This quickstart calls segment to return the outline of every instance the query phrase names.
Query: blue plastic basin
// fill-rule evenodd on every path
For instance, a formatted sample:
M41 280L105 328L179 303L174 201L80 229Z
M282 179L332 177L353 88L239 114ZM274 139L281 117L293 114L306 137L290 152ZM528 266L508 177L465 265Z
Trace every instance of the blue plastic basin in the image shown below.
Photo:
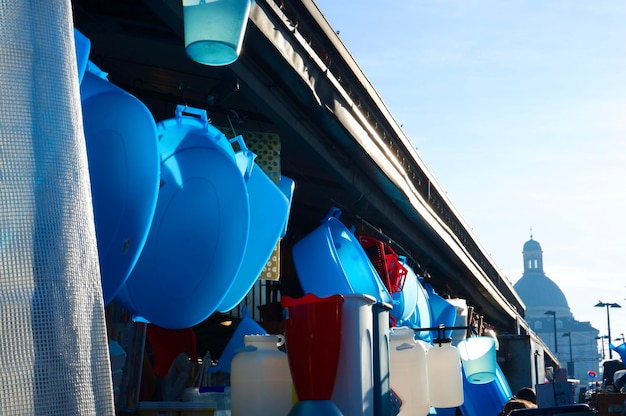
M218 311L225 312L235 308L247 294L259 277L264 267L267 263L277 244L284 229L289 209L289 202L284 194L256 163L252 162L249 171L244 173L250 206L250 220L249 241L239 270L230 289L218 307ZM240 171L242 166L248 167L250 160L245 144L241 139L242 150L236 153L235 158L243 161L239 163Z
M192 326L204 320L214 312L229 291L241 266L248 240L250 217L250 209L245 181L226 145L228 140L207 121L206 114L200 118L183 115L178 110L176 118L158 123L157 128L160 139L162 161L161 170L161 182L155 215L143 252L119 296L120 302L128 309L156 325L167 328L183 328Z
M160 169L156 124L151 113L142 102L100 76L88 70L84 74L80 89L84 127L90 176L93 207L104 301L106 305L114 298L130 274L144 246L154 214L157 200Z
M334 207L322 222L320 226L296 243L293 248L293 260L301 286L305 293L311 293L319 297L326 297L335 294L359 294L373 296L377 302L391 303L391 297L357 238L338 218L342 212Z

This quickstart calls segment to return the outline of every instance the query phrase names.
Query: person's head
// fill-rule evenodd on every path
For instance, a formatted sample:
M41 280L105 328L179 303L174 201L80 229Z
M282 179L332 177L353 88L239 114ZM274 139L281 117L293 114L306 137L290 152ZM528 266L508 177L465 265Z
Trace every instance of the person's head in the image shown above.
M512 398L505 404L501 413L502 416L506 416L513 410L517 409L536 408L537 406L533 403L526 400L516 398Z
M532 388L528 387L523 387L516 393L514 397L519 399L526 400L532 403L537 404L537 397L535 392Z

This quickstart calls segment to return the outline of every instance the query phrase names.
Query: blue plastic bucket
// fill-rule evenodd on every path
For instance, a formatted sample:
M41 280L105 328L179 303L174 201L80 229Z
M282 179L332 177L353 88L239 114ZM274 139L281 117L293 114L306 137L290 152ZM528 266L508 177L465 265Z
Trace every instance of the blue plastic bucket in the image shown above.
M390 303L391 297L381 281L379 276L358 240L350 230L338 219L341 214L340 209L332 208L329 213L322 221L321 225L295 244L292 250L294 263L301 286L305 293L311 293L320 297L326 297L335 294L347 295L352 294L371 295L379 302Z
M187 55L196 62L207 65L217 66L230 64L238 58L241 49L250 11L253 1L249 0L183 0L184 37Z
M485 384L494 380L496 376L496 342L495 338L487 336L476 336L465 339L458 343L457 347L462 361L463 370L468 381L473 384Z
M289 203L285 195L253 160L242 138L238 136L239 145L241 149L235 154L240 170L245 169L244 173L250 206L250 218L249 241L239 270L231 287L217 309L221 312L229 311L239 304L256 282L274 250L286 223L289 207Z
M496 363L496 376L491 382L483 384L474 384L469 382L466 376L462 378L465 380L463 386L464 392L464 402L460 407L461 412L465 416L499 415L507 401L513 397L510 387L500 367Z
M158 192L160 168L156 126L153 116L143 103L104 78L88 70L84 74L80 89L82 106L84 131L87 149L95 224L104 301L106 305L114 298L129 276L144 246L155 211Z
M160 139L162 161L161 168L161 182L155 215L143 252L120 294L120 302L128 309L159 326L169 328L183 328L192 326L204 320L215 311L230 289L239 270L247 245L250 220L250 209L245 181L228 149L229 142L219 131L209 124L205 113L199 118L182 114L184 109L178 107L176 118L158 123L157 129Z

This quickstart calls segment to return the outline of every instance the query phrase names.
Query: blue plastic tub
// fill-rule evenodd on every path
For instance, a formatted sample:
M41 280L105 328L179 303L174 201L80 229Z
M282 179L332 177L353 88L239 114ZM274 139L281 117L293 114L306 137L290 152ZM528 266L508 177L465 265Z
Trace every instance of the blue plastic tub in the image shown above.
M241 266L248 240L250 220L250 210L246 184L229 149L230 145L222 133L209 124L205 113L197 110L188 116L190 109L178 106L176 118L157 123L157 131L160 137L161 165L161 182L155 215L145 247L119 298L120 302L128 309L156 325L167 328L183 328L192 326L204 320L215 311L230 289Z
M311 293L319 297L326 297L335 294L359 294L373 296L377 302L391 303L391 296L384 286L379 276L358 240L354 235L339 219L341 211L334 207L323 220L321 225L295 244L293 248L293 260L300 283L305 293Z
M240 169L245 168L244 174L250 206L250 220L249 241L239 270L231 287L217 309L221 312L226 312L237 306L250 290L259 277L275 248L284 229L289 209L289 201L281 190L254 161L240 136L238 136L240 149L235 155Z
M106 305L115 297L133 269L144 246L155 211L158 192L160 169L156 124L151 113L141 101L106 80L97 67L90 65L97 73L86 70L80 88L84 131L87 150L96 233L104 301Z

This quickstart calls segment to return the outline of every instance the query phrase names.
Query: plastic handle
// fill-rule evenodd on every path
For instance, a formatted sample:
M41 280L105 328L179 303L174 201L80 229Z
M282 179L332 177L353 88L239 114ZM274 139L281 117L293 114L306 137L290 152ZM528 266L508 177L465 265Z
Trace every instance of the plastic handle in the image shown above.
M209 122L208 117L206 110L196 108L183 105L177 105L175 114L177 119L179 123L184 115L187 114L199 117L207 130Z
M246 352L254 352L258 350L258 349L256 346L252 345L246 345L245 347L238 349L237 348L237 353Z
M237 142L240 148L240 152L247 158L247 163L245 171L243 174L244 180L247 182L254 166L254 161L256 157L256 154L249 150L245 143L242 136L239 135L229 140L230 144Z
M415 347L417 346L415 344L407 343L403 343L395 348L397 349L395 350L399 351L416 348Z
M342 213L340 209L336 207L331 207L331 208L326 216L326 219L333 218L334 218L338 219L341 215Z
M284 345L285 343L285 339L284 335L280 334L277 335L278 339L277 347L280 347Z

